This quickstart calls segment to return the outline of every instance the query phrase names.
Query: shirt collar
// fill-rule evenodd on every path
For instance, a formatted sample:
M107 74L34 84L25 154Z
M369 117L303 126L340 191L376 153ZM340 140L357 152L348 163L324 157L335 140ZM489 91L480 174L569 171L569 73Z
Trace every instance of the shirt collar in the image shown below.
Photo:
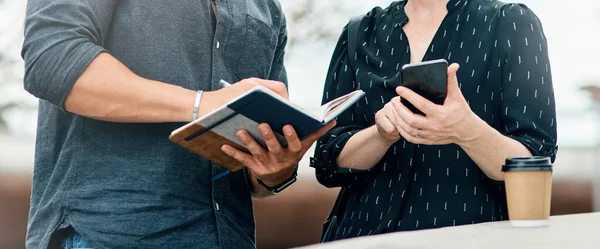
M396 5L394 7L393 14L396 19L401 25L405 24L408 20L406 13L404 8L408 0L400 0L402 1L398 1ZM469 0L448 0L447 6L448 14L455 10L459 7L461 6L465 6L468 4Z

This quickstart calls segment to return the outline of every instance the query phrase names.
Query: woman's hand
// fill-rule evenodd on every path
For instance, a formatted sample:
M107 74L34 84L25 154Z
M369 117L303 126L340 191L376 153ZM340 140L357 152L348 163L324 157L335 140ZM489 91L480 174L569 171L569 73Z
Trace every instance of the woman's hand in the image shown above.
M434 145L456 144L460 145L475 139L477 134L471 129L476 123L481 121L471 110L460 90L456 74L459 68L459 64L453 64L448 67L447 78L448 78L447 91L447 97L443 105L437 105L417 94L408 88L402 87L397 87L397 93L406 100L423 112L426 116L412 113L407 107L402 104L399 98L393 99L394 113L397 123L396 127L402 136L408 141L415 144Z
M378 133L380 137L385 143L390 145L396 142L401 138L399 130L396 128L398 125L395 116L394 111L395 113L395 108L392 102L395 100L392 100L385 105L382 109L377 112L375 116L376 126ZM398 98L398 102L400 97L395 97Z

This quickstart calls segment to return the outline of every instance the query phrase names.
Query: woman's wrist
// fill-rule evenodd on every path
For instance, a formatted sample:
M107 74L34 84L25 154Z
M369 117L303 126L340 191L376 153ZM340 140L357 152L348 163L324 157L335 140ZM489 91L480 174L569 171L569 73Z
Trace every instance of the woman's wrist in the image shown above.
M344 147L336 159L336 164L341 168L346 168L362 170L368 170L375 166L389 149L397 140L393 141L394 142L387 140L381 136L376 126L371 126L353 135Z
M383 136L381 134L378 130L376 125L367 128L368 133L369 131L370 133L370 137L374 139L372 140L383 146L386 148L389 148L399 140L400 140L400 136L399 135L397 139L386 138Z
M486 137L490 136L490 129L495 130L480 118L475 113L471 113L468 117L464 125L462 126L463 130L463 134L461 134L457 137L457 141L454 143L461 147L466 148L476 146L480 141Z

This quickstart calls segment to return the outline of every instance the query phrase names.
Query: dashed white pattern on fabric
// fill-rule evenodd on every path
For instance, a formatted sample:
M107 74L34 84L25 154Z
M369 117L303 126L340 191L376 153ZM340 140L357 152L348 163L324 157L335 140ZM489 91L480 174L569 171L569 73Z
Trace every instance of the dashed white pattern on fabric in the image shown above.
M399 68L410 61L410 47L402 26L408 21L401 1L392 4L388 9L375 8L363 21L357 37L357 53L351 56L347 54L347 30L344 30L333 57L325 88L323 103L357 89L365 90L364 102L338 117L338 127L319 140L315 158L329 164L334 171L317 166L317 178L326 185L349 187L351 198L345 209L352 215L345 215L336 234L338 239L385 232L413 230L503 220L506 216L506 203L503 186L489 180L463 150L457 145L432 146L414 145L403 139L392 146L381 161L370 171L346 170L336 167L335 160L350 137L363 129L373 125L375 113L396 95L394 89L400 83ZM428 49L424 59L429 60L442 58L461 64L458 76L461 91L474 113L497 130L523 144L535 155L554 156L556 151L556 137L554 97L546 43L541 25L534 13L522 4L503 4L494 0L472 0L468 1L450 0L448 17L442 23ZM365 117L355 121L354 115Z

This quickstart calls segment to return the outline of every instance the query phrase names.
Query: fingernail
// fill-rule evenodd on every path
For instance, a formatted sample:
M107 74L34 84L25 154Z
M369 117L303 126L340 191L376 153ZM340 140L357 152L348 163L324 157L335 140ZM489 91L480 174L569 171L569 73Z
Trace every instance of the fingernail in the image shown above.
M293 131L292 130L289 126L285 126L284 128L284 132L285 132L287 136L291 136L293 135Z
M248 140L248 137L245 132L242 132L238 133L238 137L241 139L239 140L246 141Z
M260 127L260 131L261 131L263 135L268 135L269 133L269 129L266 128L268 127L262 126Z
M228 146L224 146L220 149L223 149L221 150L227 154L231 154L231 151L229 147Z

